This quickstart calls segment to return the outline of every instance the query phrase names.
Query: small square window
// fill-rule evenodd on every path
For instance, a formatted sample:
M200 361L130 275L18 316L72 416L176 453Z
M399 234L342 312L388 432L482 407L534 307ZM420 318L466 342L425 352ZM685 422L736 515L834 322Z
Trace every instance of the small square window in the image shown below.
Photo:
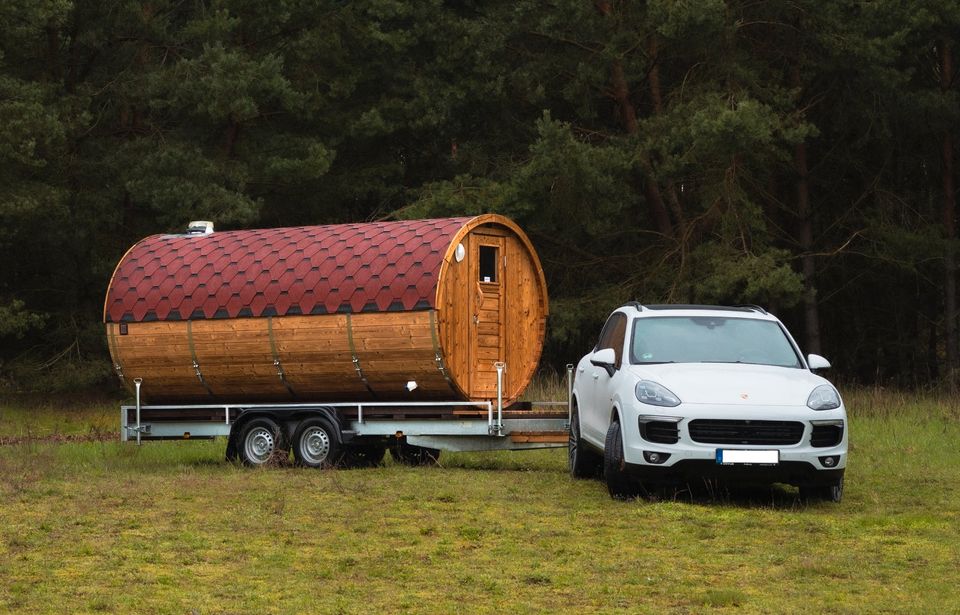
M497 283L497 255L498 249L494 246L487 246L481 245L479 248L479 282Z

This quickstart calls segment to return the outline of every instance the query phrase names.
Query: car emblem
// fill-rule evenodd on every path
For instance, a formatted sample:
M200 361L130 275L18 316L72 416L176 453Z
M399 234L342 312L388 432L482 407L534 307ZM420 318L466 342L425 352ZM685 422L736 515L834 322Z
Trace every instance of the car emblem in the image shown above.
M746 392L740 394L740 398L744 400L748 399L749 397L749 396Z

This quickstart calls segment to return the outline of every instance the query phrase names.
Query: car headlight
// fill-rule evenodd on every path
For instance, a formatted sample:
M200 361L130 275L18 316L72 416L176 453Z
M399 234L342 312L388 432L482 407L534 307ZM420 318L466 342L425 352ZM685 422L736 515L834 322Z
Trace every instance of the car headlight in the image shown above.
M655 382L647 380L642 380L637 383L635 390L637 398L640 402L651 405L663 407L674 407L680 404L681 400L667 388Z
M829 410L838 408L841 404L840 396L833 387L828 385L820 385L813 390L809 396L806 405L813 410Z

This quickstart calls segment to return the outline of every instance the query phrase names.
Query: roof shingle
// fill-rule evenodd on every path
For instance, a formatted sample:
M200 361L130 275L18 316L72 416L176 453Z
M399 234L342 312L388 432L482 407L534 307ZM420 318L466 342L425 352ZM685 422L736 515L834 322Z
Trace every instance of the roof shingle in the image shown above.
M143 240L131 249L119 264L110 285L105 304L105 322L235 317L242 312L254 316L321 313L428 309L434 306L441 261L455 234L470 218L437 219L219 232L208 235L154 235Z

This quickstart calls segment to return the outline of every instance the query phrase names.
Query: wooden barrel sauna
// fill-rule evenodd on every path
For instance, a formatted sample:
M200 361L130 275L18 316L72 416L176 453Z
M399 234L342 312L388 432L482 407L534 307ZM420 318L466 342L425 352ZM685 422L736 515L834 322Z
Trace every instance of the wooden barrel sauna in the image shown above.
M142 397L148 403L222 403L456 399L483 400L496 399L496 362L505 362L504 397L507 402L517 399L529 384L540 358L548 309L547 289L540 262L528 238L514 222L498 214L472 217L149 236L133 246L118 263L106 293L104 319L110 352L118 376L131 391L134 378L143 378Z

